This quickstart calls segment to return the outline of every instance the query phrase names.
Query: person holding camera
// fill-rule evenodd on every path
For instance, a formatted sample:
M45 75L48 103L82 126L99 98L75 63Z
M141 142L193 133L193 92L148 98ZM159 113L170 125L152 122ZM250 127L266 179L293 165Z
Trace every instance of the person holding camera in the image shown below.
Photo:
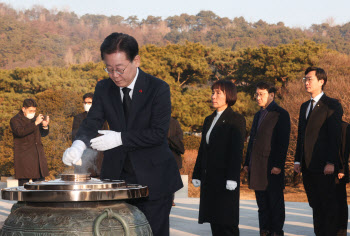
M22 108L10 121L10 125L12 130L14 141L14 160L15 178L18 179L18 185L23 186L25 182L34 181L43 181L49 174L47 159L45 155L43 145L40 138L49 135L49 116L45 116L41 114L35 117L37 103L32 99L25 99Z

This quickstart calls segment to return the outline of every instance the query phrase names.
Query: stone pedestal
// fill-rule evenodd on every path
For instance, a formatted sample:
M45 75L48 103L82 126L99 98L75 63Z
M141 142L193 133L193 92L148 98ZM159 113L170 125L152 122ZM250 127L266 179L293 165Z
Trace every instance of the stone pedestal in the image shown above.
M18 180L16 179L7 179L7 186L6 187L8 188L13 187L17 187L18 185Z

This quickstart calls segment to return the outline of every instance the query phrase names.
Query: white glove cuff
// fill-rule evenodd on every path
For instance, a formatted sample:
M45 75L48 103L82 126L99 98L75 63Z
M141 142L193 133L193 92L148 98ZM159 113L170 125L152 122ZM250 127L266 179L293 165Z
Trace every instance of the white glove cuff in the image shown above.
M123 145L121 137L121 132L116 132L116 136L114 137L116 137L116 141L118 146Z
M72 147L73 149L73 147L78 149L82 154L87 147L83 141L79 140L75 140L72 144L71 148Z

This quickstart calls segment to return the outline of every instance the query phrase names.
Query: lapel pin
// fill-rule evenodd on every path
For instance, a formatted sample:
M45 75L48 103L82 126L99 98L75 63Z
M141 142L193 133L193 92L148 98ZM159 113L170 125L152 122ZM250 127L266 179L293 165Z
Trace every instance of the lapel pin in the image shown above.
M139 93L142 93L142 89L141 90L140 88Z
M226 120L223 120L223 124L225 121Z

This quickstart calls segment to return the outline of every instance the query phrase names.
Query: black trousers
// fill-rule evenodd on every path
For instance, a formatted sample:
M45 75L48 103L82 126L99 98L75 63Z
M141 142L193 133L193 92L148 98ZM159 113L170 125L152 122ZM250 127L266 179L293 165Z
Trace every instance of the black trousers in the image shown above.
M346 188L346 184L345 182L341 182L338 184L336 184L336 192L338 208L337 207L338 211L337 230L337 236L345 236L347 235L348 215L347 195Z
M135 206L144 213L151 227L154 236L170 236L170 230L169 217L172 205L172 193L167 196L156 200L150 200L147 198L128 200L127 203Z
M258 211L259 225L260 231L269 231L270 233L274 233L278 235L284 235L283 229L285 218L285 206L283 190L281 187L277 189L268 189L264 191L255 191L256 199L259 210Z
M169 217L172 206L173 198L173 193L163 197L155 200L149 200L148 198L144 198L127 200L126 203L136 206L139 210L143 212L149 223L151 227L154 236L169 236L170 232L170 228ZM136 184L137 182L136 176L132 173L124 171L123 170L120 179L125 180L126 183L132 184Z
M318 236L335 236L337 229L337 202L336 191L335 176L334 174L328 175L311 173L307 170L303 172L303 182L309 203L309 204L313 211L313 215L314 233Z
M233 225L218 224L210 223L211 228L213 236L239 236L239 230L238 225Z

